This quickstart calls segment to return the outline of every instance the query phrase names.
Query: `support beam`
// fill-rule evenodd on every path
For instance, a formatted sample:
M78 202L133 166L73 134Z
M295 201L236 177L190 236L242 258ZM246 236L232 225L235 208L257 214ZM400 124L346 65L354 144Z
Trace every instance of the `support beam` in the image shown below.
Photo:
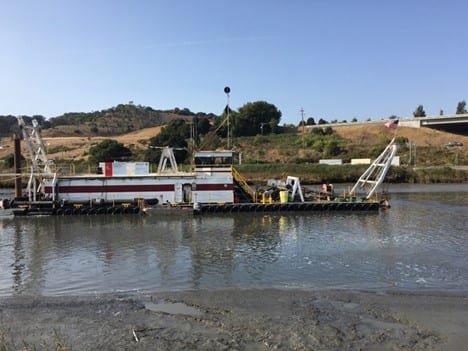
M22 195L22 187L21 166L21 148L20 137L19 135L15 133L13 137L14 141L14 166L15 172L17 175L15 178L15 198L20 198Z

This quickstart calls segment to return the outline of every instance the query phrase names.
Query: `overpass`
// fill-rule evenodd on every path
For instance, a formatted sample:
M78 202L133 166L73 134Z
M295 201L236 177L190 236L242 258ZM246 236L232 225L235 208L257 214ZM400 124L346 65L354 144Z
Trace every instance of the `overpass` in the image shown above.
M441 130L453 133L464 135L468 135L468 114L454 114L450 115L445 115L424 117L407 119L400 119L399 123L401 126L417 128L424 127Z
M468 114L453 114L451 115L442 115L413 118L397 118L399 121L399 126L414 128L419 128L424 127L446 131L452 133L468 136ZM350 126L376 124L382 124L389 120L381 120L366 121L358 122L332 123L312 125L307 125L303 127L308 130L315 128L331 127L336 128ZM302 131L302 127L298 127L298 131Z

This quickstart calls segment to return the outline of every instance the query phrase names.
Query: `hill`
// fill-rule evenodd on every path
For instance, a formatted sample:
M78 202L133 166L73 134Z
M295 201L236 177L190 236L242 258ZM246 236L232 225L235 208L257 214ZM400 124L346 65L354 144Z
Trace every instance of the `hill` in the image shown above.
M323 155L316 152L314 146L301 143L311 137L310 132L304 135L298 133L238 138L233 141L237 149L242 152L244 160L262 163L273 162L288 163L317 162ZM412 128L399 127L397 134L399 138L411 142L417 149L420 164L434 165L453 164L455 154L458 158L457 164L468 164L468 155L467 151L468 137L425 128L416 129ZM341 140L341 153L334 156L344 158L373 157L373 148L380 152L379 146L386 144L393 134L389 129L377 124L346 126L334 128L334 132ZM58 127L43 130L43 138L50 159L78 160L86 158L90 147L109 137L105 135L76 134L71 136L68 132L60 134ZM133 131L111 137L135 151L146 149L147 140L159 133L161 126L156 126ZM11 137L2 137L0 141L0 160L12 153L11 144ZM408 161L409 153L408 147L401 147L399 152L403 163ZM463 147L450 148L446 147L447 143L454 140L464 143Z
M345 163L350 162L351 158L375 158L383 149L393 136L393 131L378 123L361 124L333 127L333 134L327 136L315 135L310 132L304 134L300 131L294 135L278 135L265 137L259 136L251 138L237 138L234 142L243 153L243 159L252 163L315 163L324 158L341 158ZM397 140L400 145L398 153L402 164L408 164L413 156L412 165L426 166L459 165L468 164L468 153L467 149L468 137L435 130L427 128L417 128L399 127L397 131ZM465 146L452 148L446 146L449 142L454 140L462 142Z
M43 116L38 115L32 116L24 116L25 122L30 125L30 119L35 118L41 126L44 136L52 137L75 136L114 136L132 132L147 128L161 126L175 119L180 119L191 120L194 116L212 118L217 115L200 112L195 114L186 108L182 109L176 108L172 110L156 110L150 107L131 104L118 104L120 105L99 111L87 112L72 112L47 119ZM17 131L17 122L15 116L0 116L0 137L11 136L13 132Z
M251 180L258 180L293 173L310 182L321 182L323 178L344 181L354 180L364 171L355 167L351 170L344 167L325 170L317 165L319 160L325 158L338 158L349 164L352 158L375 158L393 136L393 130L386 128L382 123L374 122L327 126L302 132L302 127L296 130L289 128L282 128L283 134L258 135L250 137L235 137L232 141L235 150L242 153L243 164L240 170ZM204 114L194 114L187 110L156 111L149 108L129 104L98 112L78 114L72 113L48 120L38 117L43 129L42 134L47 154L57 166L69 168L71 162L76 172L87 172L96 166L87 163L89 149L105 139L112 138L128 147L133 153L132 160L147 160L144 155L150 139L158 134L165 123L180 118L192 120L194 116L215 116ZM392 181L440 182L455 181L467 181L468 171L442 170L446 166L466 169L468 165L468 137L425 128L409 128L400 126L397 131L397 139L400 146L398 153L402 165L412 165L411 169L425 168L420 174L409 173L403 167L393 176ZM11 132L7 136L0 138L0 160L10 161L0 164L0 169L7 172L12 171L5 167L11 160L12 149ZM447 144L453 141L461 142L464 146L448 147ZM218 137L217 145L226 145L225 140ZM5 119L16 123L14 116ZM23 152L26 157L26 149L23 143ZM438 171L428 167L439 167Z
M434 146L432 147L445 146L449 141L458 140L466 145L468 141L468 137L428 128L418 128L398 127L397 136L406 138L418 146ZM393 134L383 125L366 125L360 124L354 126L338 127L334 128L339 135L349 140L353 140L356 142L368 144L372 140L376 141L383 136L389 137Z

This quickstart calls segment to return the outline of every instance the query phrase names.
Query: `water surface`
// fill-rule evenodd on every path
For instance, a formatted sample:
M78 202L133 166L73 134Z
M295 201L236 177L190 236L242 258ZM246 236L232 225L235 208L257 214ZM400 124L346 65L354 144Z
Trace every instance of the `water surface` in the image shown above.
M133 215L121 215L21 218L0 218L0 296L24 294L31 295L67 295L115 292L143 292L232 287L245 288L272 287L318 289L336 288L347 289L386 289L456 291L468 291L468 240L467 231L468 185L440 186L405 186L390 187L392 208L378 213L326 213L207 215L197 217L153 217Z

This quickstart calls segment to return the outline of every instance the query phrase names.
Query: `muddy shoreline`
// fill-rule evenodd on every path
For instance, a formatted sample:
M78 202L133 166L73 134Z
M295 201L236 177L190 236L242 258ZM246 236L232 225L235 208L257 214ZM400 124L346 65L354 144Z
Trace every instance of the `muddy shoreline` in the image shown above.
M468 294L424 293L341 291L314 291L267 289L225 289L170 292L141 295L118 294L68 297L8 297L0 299L0 349L11 350L24 349L29 350L95 350L273 350L461 350L468 342Z

